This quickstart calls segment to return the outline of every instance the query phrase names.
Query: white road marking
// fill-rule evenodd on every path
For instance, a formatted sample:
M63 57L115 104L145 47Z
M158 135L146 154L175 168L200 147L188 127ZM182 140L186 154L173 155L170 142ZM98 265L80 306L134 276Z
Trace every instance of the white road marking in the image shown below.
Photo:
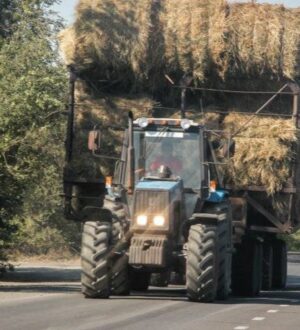
M255 317L251 320L256 321L262 321L266 318L264 317Z
M277 310L271 310L273 309L269 310L268 309L267 313L277 313L279 311Z
M283 304L281 305L279 306L281 307L289 307L291 305Z
M280 301L290 303L294 302L298 302L299 300L283 298L275 298L271 297L273 298L265 297L257 297L253 298L249 297L251 298L247 298L247 300L252 301L261 301L259 300L266 301L271 301L269 302ZM297 293L299 291L292 291Z
M249 326L238 326L233 329L235 330L245 330L249 328Z

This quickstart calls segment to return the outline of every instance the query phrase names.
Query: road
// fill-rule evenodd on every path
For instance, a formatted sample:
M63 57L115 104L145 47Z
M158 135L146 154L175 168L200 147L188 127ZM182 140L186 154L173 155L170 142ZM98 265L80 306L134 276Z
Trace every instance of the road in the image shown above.
M165 289L151 287L146 294L133 293L130 297L113 297L108 300L102 300L84 299L80 293L80 287L79 280L80 272L78 267L62 266L45 267L30 265L19 266L15 272L7 274L0 282L0 330L42 330L47 329L64 330L68 329L81 330L104 329L165 329L199 329L203 330L222 329L227 330L265 329L280 330L284 329L295 330L300 329L300 263L292 258L288 266L288 288L283 291L262 292L258 298L243 298L231 297L227 302L218 302L211 304L203 304L188 302L185 296L184 287L175 286Z

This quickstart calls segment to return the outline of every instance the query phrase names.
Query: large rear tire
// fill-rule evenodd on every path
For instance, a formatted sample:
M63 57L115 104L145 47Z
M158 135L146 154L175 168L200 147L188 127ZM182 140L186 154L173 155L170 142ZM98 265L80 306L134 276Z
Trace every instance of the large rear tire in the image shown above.
M287 274L287 247L286 242L285 242L281 240L277 239L273 241L273 288L280 289L282 289L286 287Z
M232 290L233 294L237 295L246 296L254 296L258 295L261 289L262 277L262 244L258 241L253 239L249 239L243 241L241 245L237 247L236 252L233 256L232 271Z
M186 276L187 280L187 296L191 301L206 302L211 302L215 300L217 292L218 277L217 250L217 230L216 226L210 225L197 224L191 226L189 232L188 241L187 264Z

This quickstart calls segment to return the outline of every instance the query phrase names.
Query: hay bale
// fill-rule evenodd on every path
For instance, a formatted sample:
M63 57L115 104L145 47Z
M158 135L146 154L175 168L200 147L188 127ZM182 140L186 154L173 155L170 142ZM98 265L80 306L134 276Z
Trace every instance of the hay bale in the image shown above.
M101 0L81 0L76 8L76 23L60 34L61 46L68 64L72 64L79 70L93 72L94 79L123 79L148 90L158 88L165 83L163 72L169 73L177 78L187 71L194 75L196 82L202 83L215 75L221 81L226 83L229 79L245 77L249 78L274 79L295 78L300 76L300 25L299 10L287 9L283 6L266 4L235 4L227 5L225 0L147 0L143 1Z
M103 75L108 68L112 68L115 72L131 71L138 76L144 74L144 69L146 62L148 47L149 35L151 28L151 17L153 0L144 0L137 3L133 0L122 1L118 0L103 0L99 1L87 0L80 0L76 8L76 20L73 27L67 29L60 34L61 48L65 53L66 61L73 64L77 68L88 70L93 67L103 68ZM75 49L69 40L74 38L75 33Z
M297 141L296 129L292 119L286 119L263 116L256 116L244 114L230 113L225 118L223 122L223 128L232 134L241 128L243 128L242 132L236 137L245 138L252 138L279 139L284 142L292 142Z
M73 176L93 178L97 178L108 175L112 175L114 168L113 161L105 159L99 159L94 157L88 149L88 135L90 130L93 130L96 125L100 127L102 132L101 145L101 151L104 155L116 157L120 155L124 135L123 131L113 130L111 126L117 126L125 128L127 124L128 111L133 111L134 117L151 116L152 111L156 103L148 97L144 95L137 95L133 98L124 95L99 97L92 96L86 93L86 86L79 83L76 92L76 100L75 121L73 147L73 159L70 165L70 170Z
M281 190L291 175L291 167L295 156L293 152L293 144L297 139L297 132L291 119L283 119L263 117L257 116L249 123L241 133L234 138L236 145L235 153L231 160L227 169L226 178L228 182L238 189L242 189L252 185L264 186L269 196ZM223 127L232 134L238 130L252 117L245 115L230 113L224 120Z
M136 95L133 99L125 95L112 96L106 95L105 97L89 98L85 95L82 95L78 97L76 123L78 127L87 129L91 128L95 125L100 124L104 127L118 125L125 127L127 124L128 112L132 111L135 118L138 117L151 117L153 109L156 104L153 100L143 95Z
M208 47L210 60L212 68L209 73L210 75L214 70L220 76L223 81L225 78L225 73L228 67L228 58L226 54L228 46L227 45L227 38L228 30L227 23L228 7L226 1L219 1L214 2L210 2L209 7L209 13L210 21L209 19L208 38Z
M299 77L300 73L298 66L299 64L299 35L300 31L299 24L299 14L297 10L286 9L283 5L260 4L234 4L230 6L230 12L227 18L228 36L228 50L227 55L230 59L231 64L228 68L227 75L244 75L252 77L258 74L261 78L264 74L268 79L289 78Z
M164 11L161 16L161 23L163 26L163 31L165 47L165 53L166 67L169 72L191 72L199 80L203 80L209 64L208 47L209 20L210 18L209 11L212 1L208 0L201 1L179 0L165 0L164 5ZM214 1L215 5L221 0Z
M286 182L290 175L290 166L292 159L292 155L289 146L282 144L278 139L268 138L253 138L249 139L239 138L235 138L236 146L235 154L232 159L228 170L227 180L231 180L235 187L239 189L242 189L252 185L264 186L269 195L281 190L283 186Z
M285 32L284 37L282 41L282 49L284 61L283 62L283 71L287 77L291 78L300 76L300 15L300 9L296 9L285 12L285 20L284 24Z

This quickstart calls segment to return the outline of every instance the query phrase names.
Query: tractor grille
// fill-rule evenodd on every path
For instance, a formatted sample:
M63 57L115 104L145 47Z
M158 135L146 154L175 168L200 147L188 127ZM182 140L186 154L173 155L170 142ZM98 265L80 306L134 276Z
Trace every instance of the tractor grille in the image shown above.
M139 213L151 215L161 214L165 216L167 216L169 212L169 193L165 191L156 191L142 190L138 190L140 191L136 191L135 202L135 214L139 214Z

